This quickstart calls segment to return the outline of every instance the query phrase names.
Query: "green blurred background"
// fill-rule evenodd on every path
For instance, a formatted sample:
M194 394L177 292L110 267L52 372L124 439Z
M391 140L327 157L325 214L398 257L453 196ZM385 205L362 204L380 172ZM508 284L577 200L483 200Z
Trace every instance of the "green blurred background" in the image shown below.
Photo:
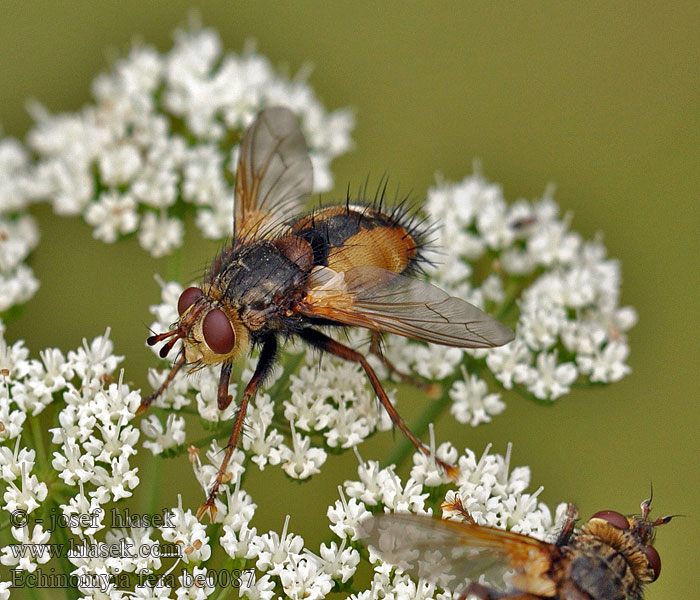
M458 427L450 417L440 419L436 435L480 452L489 440L500 453L513 441L513 465L530 464L534 487L545 485L541 498L553 505L560 501L576 501L584 517L605 508L634 513L654 482L655 514L687 514L660 530L657 545L664 564L661 578L647 590L650 600L697 597L700 476L698 388L698 211L700 180L699 42L700 6L697 2L496 3L318 2L254 3L212 2L199 6L172 0L168 2L2 3L0 23L0 120L5 134L23 138L31 124L24 101L35 97L53 111L76 110L89 100L90 81L116 56L125 54L135 38L168 50L172 32L197 7L204 25L217 27L227 49L239 51L250 37L274 65L288 65L292 74L308 61L315 66L310 82L328 108L351 106L356 111L355 150L332 164L338 192L386 172L394 183L422 199L438 172L454 182L470 172L473 158L481 158L486 178L503 184L507 199L535 198L553 181L561 210L574 212L573 228L588 238L602 230L609 254L623 262L623 303L636 306L641 320L631 332L631 376L607 388L571 393L547 409L513 396L492 424L475 429ZM43 239L31 262L42 285L21 321L8 328L8 339L24 338L34 355L50 344L67 350L111 327L117 353L126 355L126 378L141 387L154 358L144 347L149 305L160 297L153 273L165 273L165 262L151 259L132 242L108 246L91 239L89 228L77 220L53 217L46 207L37 208ZM281 529L284 513L292 514L291 528L305 536L311 549L326 535L325 507L337 498L335 483L356 476L356 460L351 454L328 459L333 466L304 486L289 485L276 468L252 475L249 487L258 505L257 530ZM162 493L164 506L174 505L177 491L193 489L194 481L183 457L165 463L165 472L182 473ZM193 232L186 241L186 273L197 273L214 251ZM361 448L364 459L385 457L393 442L389 433ZM408 422L418 415L426 400L399 403Z

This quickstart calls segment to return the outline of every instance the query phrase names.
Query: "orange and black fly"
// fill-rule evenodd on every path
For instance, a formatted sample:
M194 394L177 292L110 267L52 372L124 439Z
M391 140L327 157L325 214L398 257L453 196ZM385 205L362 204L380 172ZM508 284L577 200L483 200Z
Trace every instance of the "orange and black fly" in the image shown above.
M262 111L243 136L236 176L233 241L215 260L201 286L184 289L178 303L179 318L170 331L149 337L149 345L165 341L160 353L164 358L179 339L183 348L161 387L141 402L143 411L168 385L185 364L193 368L221 363L218 406L222 411L233 401L228 392L232 363L254 347L259 349L258 364L245 388L219 473L198 515L215 512L214 501L232 453L240 437L247 406L276 361L279 340L294 337L319 350L361 364L377 396L395 424L419 450L428 454L427 448L410 431L392 405L380 381L363 354L331 338L317 328L327 326L357 326L373 331L372 351L379 354L378 335L383 332L449 346L477 348L500 346L514 339L512 331L477 308L410 274L422 258L422 231L404 211L385 212L380 204L347 203L300 214L312 191L312 163L295 115L284 107L271 107Z
M443 504L444 508L461 513L464 522L406 513L386 513L369 516L360 523L358 532L361 539L375 550L383 560L419 578L444 588L462 591L461 599L471 595L486 600L506 598L521 600L642 600L644 586L658 578L661 570L660 556L653 545L655 528L671 521L672 515L650 520L651 498L641 503L641 516L626 516L614 511L606 510L595 513L579 530L574 529L578 513L573 505L568 505L566 519L554 543L548 543L532 537L496 528L476 524L460 502Z

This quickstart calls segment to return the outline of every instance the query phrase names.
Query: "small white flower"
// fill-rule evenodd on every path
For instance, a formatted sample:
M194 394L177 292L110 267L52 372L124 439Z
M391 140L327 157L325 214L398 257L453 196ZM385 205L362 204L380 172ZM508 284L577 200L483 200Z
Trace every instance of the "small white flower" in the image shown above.
M89 525L85 527L81 527L81 522L74 523L75 519L70 521L71 524L70 529L73 534L83 536L94 536L96 532L102 530L105 526L104 521L105 511L100 506L96 497L87 498L84 490L84 486L81 482L79 485L80 492L68 500L68 504L64 504L60 506L65 516L70 519L71 517L86 514L90 515Z
M196 477L206 495L214 484L220 470L221 458L225 451L214 439L207 450L206 454L209 464L201 465L197 454L197 459L193 461L193 467ZM245 470L244 464L245 458L244 452L239 449L234 449L230 459L222 476L222 482L236 482L237 487ZM220 520L227 514L221 498L216 500L217 506L217 520Z
M166 213L162 212L158 215L150 210L143 216L140 227L138 237L140 245L152 255L157 258L167 255L175 248L181 246L184 233L182 222L174 218L165 217Z
M68 485L73 485L77 482L83 483L88 481L93 477L95 463L91 455L82 453L82 448L73 440L69 439L62 445L62 453L54 452L52 464L53 468L59 473L59 477Z
M191 573L184 574L178 577L181 587L176 590L176 598L179 600L203 600L213 594L216 589L216 572L208 576L207 569L194 566Z
M233 223L231 216L233 212L234 202L233 195L229 193L217 199L212 208L203 208L197 211L195 222L205 238L214 239L230 238L233 234Z
M83 338L83 346L75 351L69 351L67 357L71 367L81 379L99 378L105 375L109 375L113 373L119 363L123 360L124 356L117 356L113 354L113 342L109 339L110 329L108 326L103 336L98 336L88 345L87 340Z
M131 391L128 386L121 383L123 370L120 379L117 383L111 383L107 389L100 389L95 392L92 402L92 411L101 423L106 424L117 424L121 427L126 425L127 422L134 418L142 399L137 391Z
M549 266L556 262L567 264L573 261L581 245L581 239L579 235L567 231L569 218L564 221L550 221L541 226L527 242L528 251L539 263Z
M538 308L521 314L519 325L524 340L532 350L546 350L550 348L555 344L560 333L564 326L566 315L564 308L560 306L555 307L548 307Z
M333 583L329 574L321 571L315 561L302 558L297 561L291 562L284 567L279 573L280 581L286 596L293 600L319 600L325 597L332 589Z
M18 217L9 219L1 215L2 207L0 207L0 273L9 275L23 262L39 242L39 232L36 223L30 215L22 215Z
M11 582L0 582L0 600L9 600L10 596L10 592L9 590L12 584Z
M28 472L32 470L35 464L36 452L35 450L20 446L20 439L17 439L13 450L6 446L0 446L0 478L7 482L13 481L21 475L23 467Z
M440 380L452 373L463 357L463 350L460 348L441 346L434 344L429 344L426 346L415 344L408 344L413 350L413 367L416 373L427 379L434 380Z
M30 175L28 171L29 159L28 153L21 143L14 139L5 137L0 139L0 213L10 213L20 211L28 205L31 183L29 179Z
M190 382L189 375L181 370L171 381L167 388L160 394L152 404L154 406L176 410L180 409L191 404L191 399L188 393L190 390ZM149 368L148 373L148 381L152 389L157 390L168 376L169 372L168 370Z
M576 366L570 362L557 364L557 351L547 354L543 353L539 354L537 360L537 367L531 379L526 380L527 388L539 399L551 399L553 400L566 393L570 390L570 385L576 380L578 373Z
M224 524L223 529L225 533L219 540L222 547L231 558L243 558L250 559L256 557L258 549L260 545L257 541L257 532L256 528L249 529L245 524L236 532L230 524Z
M103 149L101 154L98 158L100 173L104 184L108 186L119 186L130 182L142 167L142 161L140 151L135 145L126 143L119 144L121 145Z
M142 222L141 233L145 234L144 224L148 226L148 230L155 229L158 225L162 233L169 233L168 226L171 221L166 218L167 209L176 203L178 196L178 169L185 153L186 144L182 138L175 135L170 137L159 136L149 141L150 146L143 169L137 176L130 189L134 197L144 205L161 211L161 223L153 223L152 217L146 224L145 217ZM160 249L160 247L141 242L142 247L150 252L155 257L159 256L153 253L152 248ZM146 216L151 215L151 211L147 211Z
M601 350L597 351L591 355L578 355L575 359L581 373L589 375L591 381L596 382L614 382L619 380L632 370L625 362L629 353L629 349L627 345L618 341L611 341Z
M500 414L506 407L499 394L489 394L486 382L473 375L468 375L462 366L464 381L455 381L449 391L449 395L453 402L449 410L460 423L468 423L472 426L490 422L492 415Z
M50 539L50 531L44 531L42 525L35 525L30 534L29 527L25 525L24 527L12 527L11 530L12 535L19 544L15 545L15 553L12 547L6 545L2 550L3 555L0 558L0 563L6 566L11 566L18 570L30 572L34 572L39 564L44 564L52 558L47 543ZM16 550L25 550L19 552Z
M178 416L174 413L170 413L167 418L165 430L157 416L151 415L141 421L140 426L142 433L155 441L144 441L143 446L149 449L154 455L162 453L165 449L174 448L184 443L185 439L185 420L182 416Z
M225 526L229 527L231 531L237 532L248 525L254 516L257 505L252 501L252 497L244 490L240 489L240 477L237 477L235 490L226 489L226 493L225 514L222 521Z
M89 440L83 444L83 448L90 454L95 456L95 460L103 462L109 462L114 458L123 457L127 458L137 453L135 447L139 438L139 431L131 425L123 426L108 422L96 426L97 431L102 435L98 438L96 435L91 435Z
M14 439L18 439L22 431L23 425L27 417L26 411L19 409L13 409L8 392L7 386L2 385L2 378L0 378L0 421L3 425L2 431L0 431L0 442L4 442Z
M184 511L182 507L182 498L178 493L178 507L171 509L170 526L160 527L162 538L169 542L176 543L182 547L182 558L185 563L205 561L211 556L211 549L204 525L200 523L190 510Z
M331 523L330 528L339 538L343 539L348 535L352 536L351 540L357 539L356 527L359 522L369 514L363 502L358 502L356 498L352 498L347 502L342 487L338 486L341 499L336 501L333 506L329 507L327 511L328 518Z
M27 265L22 264L8 273L0 273L0 311L4 311L15 305L24 303L33 297L39 287L39 282L34 276L33 272Z
M30 350L24 347L24 342L20 340L9 346L4 338L4 334L0 338L0 369L10 377L16 380L23 378L30 370L31 364L27 359Z
M477 214L477 229L489 247L494 249L498 249L509 246L512 242L514 237L514 232L507 221L506 208L506 203L499 194L492 197L490 201L481 205Z
M270 429L274 413L271 399L269 394L259 394L256 398L254 403L250 403L246 416L246 433L242 441L244 450L252 454L252 461L258 465L259 469L263 470L268 463L272 465L279 464L282 459L282 453L284 437L274 428Z
M143 585L136 585L133 591L123 598L123 600L135 598L138 600L171 600L171 588L159 580L152 584L147 578L146 581Z
M291 425L292 433L292 450L282 444L280 458L283 470L291 477L295 479L305 479L316 473L320 472L320 466L326 461L327 455L325 451L321 448L311 448L311 439L296 432L293 422Z
M406 482L405 486L402 485L401 480L392 470L383 482L382 491L382 503L386 506L398 512L423 512L426 498L430 495L423 491L422 485L410 478Z
M519 368L530 364L532 357L531 353L526 344L521 340L516 337L514 341L504 346L490 350L486 358L486 363L489 368L506 389L512 388L515 375Z
M345 481L344 486L347 493L351 498L355 498L367 505L373 506L379 503L381 499L383 479L389 476L390 469L379 469L379 462L373 461L362 462L356 449L355 450L359 462L358 471L359 481Z
M266 574L259 578L256 578L254 583L250 586L242 586L240 592L242 596L246 596L250 600L271 600L275 595L275 584L271 577L267 574Z
M313 558L321 563L323 572L328 574L333 579L344 583L353 576L360 561L360 556L357 550L351 547L346 549L347 537L341 542L340 548L336 542L331 542L330 545L321 544L320 549L320 557L313 555L307 551Z
M15 511L20 510L30 513L39 508L40 504L46 499L48 492L47 486L44 482L40 482L37 476L29 472L28 465L22 464L20 468L21 479L18 483L14 481L10 481L7 486L3 496L4 504L3 509L11 513Z
M151 537L154 531L152 527L132 527L128 529L124 528L108 530L105 535L105 544L119 548L116 556L111 556L107 559L106 564L110 572L127 572L144 573L157 571L161 567L160 548L159 542Z
M450 482L450 478L443 468L439 466L435 459L437 458L448 464L454 464L458 457L458 452L450 442L442 443L436 450L435 445L435 436L432 422L429 426L429 446L430 454L426 455L421 451L414 452L413 457L413 465L410 475L411 479L422 485L429 487L433 487L443 485Z
M500 276L494 273L488 275L482 284L481 289L486 299L498 303L504 302L505 294L503 287L503 282Z
M262 571L268 571L270 575L279 575L286 564L295 558L301 558L304 542L302 537L291 533L287 533L289 521L289 516L286 516L281 534L271 531L253 540L252 543L256 548L257 552L256 568Z
M95 226L93 236L97 239L107 243L114 243L120 234L127 234L136 230L139 219L136 209L136 202L132 196L128 194L121 195L116 191L101 193L97 202L91 203L85 213L85 220L91 225Z
M95 494L99 498L110 498L116 501L122 498L126 498L132 496L132 490L138 486L140 480L137 476L138 468L131 468L127 456L121 456L118 458L113 458L109 465L110 471L100 465L95 467L91 480L97 487Z
M224 158L215 145L211 144L204 144L190 148L186 152L183 167L184 180L182 184L182 191L184 199L195 204L205 206L214 206L222 196L225 196L228 192L222 169Z

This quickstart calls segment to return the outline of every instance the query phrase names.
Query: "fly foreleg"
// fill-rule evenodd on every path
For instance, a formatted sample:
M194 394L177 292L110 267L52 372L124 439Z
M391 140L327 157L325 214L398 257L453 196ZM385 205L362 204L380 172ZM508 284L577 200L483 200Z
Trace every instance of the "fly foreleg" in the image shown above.
M170 372L164 381L158 389L147 397L142 399L141 403L136 412L137 415L144 413L155 399L162 394L162 393L170 384L179 370L183 367L186 362L184 351L174 364Z
M209 492L207 499L199 508L196 515L199 520L208 511L212 523L215 519L217 510L215 506L215 500L225 475L228 464L240 437L248 404L250 400L255 394L274 364L277 350L277 341L273 334L264 339L262 349L254 373L244 391L238 410L232 431L227 444L224 456L213 484ZM222 369L217 402L222 402L222 386L225 377L224 393L228 396L228 379L230 375L230 363L225 363ZM227 374L223 373L228 364Z

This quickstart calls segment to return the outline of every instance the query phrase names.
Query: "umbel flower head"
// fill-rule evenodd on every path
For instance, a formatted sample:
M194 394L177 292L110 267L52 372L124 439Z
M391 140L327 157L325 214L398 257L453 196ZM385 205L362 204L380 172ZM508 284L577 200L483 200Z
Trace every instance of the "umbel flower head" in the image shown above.
M237 407L234 400L224 412L217 408L218 373L209 368L178 373L146 417L135 417L144 393L127 384L107 332L69 352L50 347L31 358L22 341L7 341L0 321L0 565L29 574L48 568L73 577L84 598L205 598L232 586L217 578L225 570L236 574L240 594L249 598L322 598L333 592L356 598L449 598L449 593L410 578L369 553L358 538L358 523L372 511L435 513L442 502L463 504L477 522L549 540L556 534L562 508L553 516L531 491L528 467L510 468L510 445L504 456L436 443L430 427L430 457L416 452L408 479L399 476L395 465L382 469L376 460L361 460L358 447L375 432L392 426L358 365L327 356L320 364L314 351L288 343L278 365L248 409L245 434L227 466L213 526L202 525L184 501L163 508L168 518L162 526L116 526L104 517L110 509L139 494L157 497L134 465L139 453L191 461L193 479L205 495L212 486ZM27 208L34 201L50 201L58 214L82 216L98 239L111 244L132 233L152 256L164 256L183 242L183 209L192 211L203 236L220 240L230 235L236 160L241 133L264 105L287 105L298 115L311 152L317 191L331 188L330 160L350 147L351 114L344 110L326 113L306 81L281 77L259 53L225 54L215 31L201 29L176 33L174 47L165 53L140 45L93 82L93 101L78 112L54 115L36 104L31 108L36 121L25 144L0 137L0 314L30 299L39 284L25 262L40 237ZM458 183L439 182L429 193L422 212L434 226L435 261L423 275L436 285L478 306L515 329L513 343L490 351L448 348L392 336L386 339L386 355L400 371L437 384L442 396L433 404L473 427L504 411L509 391L549 404L574 386L615 382L628 372L626 331L636 322L634 309L619 307L620 269L598 238L587 242L570 229L571 217L561 216L549 190L538 200L507 203L500 188L477 173ZM264 498L253 498L246 489L247 480L266 468L281 468L288 478L305 481L323 469L331 454L351 449L358 455L358 480L338 482L338 499L329 507L308 507L313 514L279 515L279 530L260 531L255 511ZM151 307L154 331L164 331L178 318L177 300L187 282L161 282L161 301ZM312 548L294 530L297 524L326 512L330 537ZM167 360L148 372L148 384L156 389L167 375ZM451 483L433 458L460 466L460 480ZM344 344L367 347L367 331L348 331ZM356 570L363 559L373 565L371 582L357 581ZM51 531L45 525L50 514L60 514L70 526ZM257 357L248 357L237 380L250 380ZM116 556L79 550L116 545L123 549ZM371 365L384 380L392 378L383 363L370 356ZM387 389L391 403L400 403L407 388ZM152 549L165 545L178 549L175 556L161 556ZM204 438L192 439L192 421L207 429ZM0 583L0 600L9 598L10 583ZM71 539L73 551L55 555ZM233 382L228 390L235 400L239 391Z
M241 133L263 106L275 104L287 105L297 113L311 150L317 192L333 186L328 163L336 156L348 150L353 117L344 109L327 114L303 78L289 80L276 73L266 58L250 49L242 55L223 53L219 36L211 29L176 32L174 48L164 54L149 46L135 47L127 57L116 62L111 71L98 77L93 85L94 102L78 112L55 115L36 103L29 107L37 123L29 133L28 144L34 158L32 166L33 198L49 200L59 215L81 215L92 226L94 237L108 243L135 232L142 247L155 257L166 255L182 244L184 229L176 208L182 204L196 211L196 224L206 238L221 239L232 234L233 180Z

